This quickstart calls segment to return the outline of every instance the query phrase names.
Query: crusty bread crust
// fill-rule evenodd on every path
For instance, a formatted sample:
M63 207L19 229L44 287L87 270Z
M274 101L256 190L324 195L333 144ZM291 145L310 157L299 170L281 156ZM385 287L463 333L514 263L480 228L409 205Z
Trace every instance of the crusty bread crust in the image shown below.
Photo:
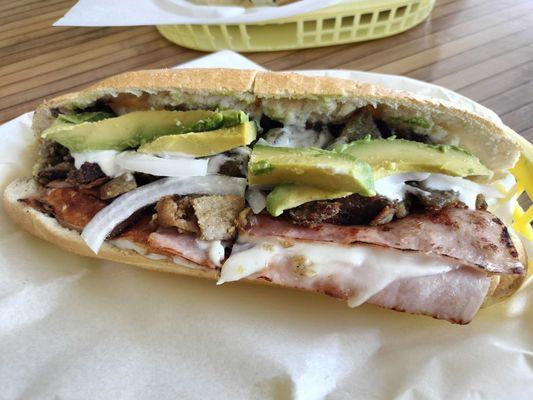
M132 93L138 95L145 93L156 95L160 93L183 93L195 96L205 96L206 100L213 96L228 96L256 104L258 108L280 101L289 108L293 107L297 113L303 101L316 106L327 100L334 101L338 108L347 104L356 107L381 104L400 113L414 114L427 116L440 125L445 127L460 139L460 146L470 151L499 176L515 164L521 151L528 157L533 157L533 146L508 127L493 122L451 103L360 82L330 77L312 77L291 73L228 69L174 69L170 70L150 70L125 73L106 79L79 92L61 96L47 101L37 108L34 117L33 128L37 136L53 122L52 109L65 108L83 108L95 103L98 99L117 96L122 93Z
M175 257L173 261L150 259L132 250L123 250L107 242L103 244L98 254L93 253L82 239L81 235L77 232L61 226L56 220L17 200L36 194L40 189L32 179L20 179L12 182L6 189L3 196L3 202L5 211L17 224L30 233L40 238L48 241L70 252L85 256L128 264L155 271L167 272L201 278L218 279L218 272L189 261L180 257ZM482 306L491 305L512 295L519 289L526 276L509 275L507 276L494 276L493 283ZM512 236L516 248L519 253L520 261L527 267L527 256L520 240ZM245 280L249 282L278 286L264 280Z

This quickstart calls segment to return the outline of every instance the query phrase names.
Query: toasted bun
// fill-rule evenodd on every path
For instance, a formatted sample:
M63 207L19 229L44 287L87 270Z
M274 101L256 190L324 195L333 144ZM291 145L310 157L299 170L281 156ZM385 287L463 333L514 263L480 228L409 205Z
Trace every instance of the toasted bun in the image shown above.
M48 241L68 251L84 256L124 263L155 271L168 272L202 278L218 279L217 271L209 269L179 257L175 257L175 261L155 260L143 256L132 250L123 250L108 243L104 243L98 254L93 253L85 243L79 233L61 226L55 219L28 206L18 200L37 194L41 190L32 179L19 179L11 183L4 192L3 201L5 211L17 224L30 233L40 238ZM526 276L509 275L505 276L494 276L491 287L484 302L485 307L510 296L518 290ZM521 262L527 265L527 257L522 243L514 236L512 238L519 255ZM268 281L261 280L252 282L271 285Z
M266 115L280 114L289 123L303 123L307 120L335 121L346 117L355 110L366 105L380 105L385 113L409 116L421 116L432 122L435 132L447 132L447 140L455 143L474 154L499 177L510 169L517 161L521 153L532 155L531 145L508 127L491 121L449 102L432 99L365 83L329 77L311 77L290 73L227 69L178 69L174 70L150 70L125 73L104 80L84 90L47 101L37 109L34 118L33 128L37 136L54 121L53 110L83 109L102 99L111 99L121 94L145 95L154 107L194 105L203 108L215 108L219 103Z

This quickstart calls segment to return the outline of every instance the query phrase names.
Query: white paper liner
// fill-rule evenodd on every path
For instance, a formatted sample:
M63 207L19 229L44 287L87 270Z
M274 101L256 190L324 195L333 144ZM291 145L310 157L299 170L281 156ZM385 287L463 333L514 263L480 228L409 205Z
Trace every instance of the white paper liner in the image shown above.
M462 399L467 398L524 399L533 397L533 334L533 287L531 281L509 301L480 311L472 323L466 326L364 306L354 309L326 296L240 283L217 287L214 282L146 271L124 265L81 257L63 251L22 231L0 211L0 399L194 399L198 398L229 399ZM29 173L32 162L30 115L26 114L0 127L0 188L4 188L12 178ZM251 62L231 52L222 52L198 60L199 66L227 66L251 68ZM450 92L415 81L364 73L364 77L411 88L420 84L425 95L443 96ZM343 77L362 76L357 72L340 71Z
M279 19L310 12L345 1L358 2L363 0L304 0L278 7L251 7L247 8L230 6L208 6L193 4L186 0L146 0L133 2L129 0L81 0L56 22L54 26L126 26L149 25L188 24L224 24L251 23Z

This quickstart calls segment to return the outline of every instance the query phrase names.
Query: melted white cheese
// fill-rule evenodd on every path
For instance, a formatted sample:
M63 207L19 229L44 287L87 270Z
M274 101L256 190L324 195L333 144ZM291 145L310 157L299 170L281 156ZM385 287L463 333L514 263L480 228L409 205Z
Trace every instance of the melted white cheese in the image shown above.
M408 181L414 181L423 182L428 188L438 190L453 190L459 193L458 198L471 209L475 209L477 195L482 194L486 197L488 201L503 197L501 193L493 187L486 185L482 185L464 178L450 176L437 173L425 173L415 172L413 173L401 173L388 176L375 181L375 189L377 193L386 197L392 200L404 200L406 193L422 190L405 184Z
M232 254L223 265L218 284L238 280L249 277L256 278L265 273L274 283L313 290L320 284L333 286L337 290L348 295L348 306L353 307L358 306L396 280L445 273L459 267L453 261L443 258L367 245L345 246L326 243L316 243L275 238L240 238L244 242L252 242L251 246L244 243L234 248Z
M147 253L144 248L129 240L122 238L118 238L120 239L115 239L111 241L112 244L119 248L123 250L132 250L142 255L147 258L155 260L164 260L169 258L161 254L151 253Z
M213 264L217 266L221 266L221 263L225 257L225 249L221 242L222 241L211 241L210 245L209 246L208 254L209 258Z
M208 255L209 260L216 266L221 266L221 262L222 262L225 256L225 249L220 240L216 240L208 241L199 239L195 239L195 242L199 249L206 251Z
M222 241L205 241L198 239L195 241L199 248L207 251L210 260L215 266L220 266L225 256L225 249L221 242ZM120 238L111 240L110 243L119 248L125 250L132 250L142 255L147 258L154 260L165 260L170 258L161 254L151 253L147 253L144 248L127 239ZM181 264L179 257L172 257L171 260L177 264Z
M79 169L85 162L98 164L100 168L104 174L110 177L115 177L127 172L116 162L116 158L119 153L118 151L110 150L101 150L103 151L98 151L75 153L70 153L74 159L74 163L75 167Z

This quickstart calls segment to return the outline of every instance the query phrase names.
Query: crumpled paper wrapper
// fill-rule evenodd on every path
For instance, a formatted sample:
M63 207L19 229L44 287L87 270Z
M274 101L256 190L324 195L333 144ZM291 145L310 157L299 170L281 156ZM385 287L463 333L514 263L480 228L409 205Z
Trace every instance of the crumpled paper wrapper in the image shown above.
M186 0L146 0L133 2L129 0L81 0L56 22L54 26L126 26L149 25L186 24L226 24L251 23L279 19L310 12L342 2L356 2L365 0L304 0L278 7L259 7L209 6L194 4Z
M343 302L321 295L241 283L216 286L215 282L147 271L115 263L90 259L67 253L22 231L0 211L0 399L357 399L524 399L533 398L533 288L531 282L509 301L480 311L472 323L464 327L428 318L389 311L367 305L351 310ZM32 163L31 115L26 114L0 127L0 183L2 190L13 177L28 174ZM365 73L341 71L340 75L413 88L426 95L441 97L449 95L448 91L416 81ZM198 66L228 66L249 68L255 65L248 60L231 52L221 52L196 61Z

